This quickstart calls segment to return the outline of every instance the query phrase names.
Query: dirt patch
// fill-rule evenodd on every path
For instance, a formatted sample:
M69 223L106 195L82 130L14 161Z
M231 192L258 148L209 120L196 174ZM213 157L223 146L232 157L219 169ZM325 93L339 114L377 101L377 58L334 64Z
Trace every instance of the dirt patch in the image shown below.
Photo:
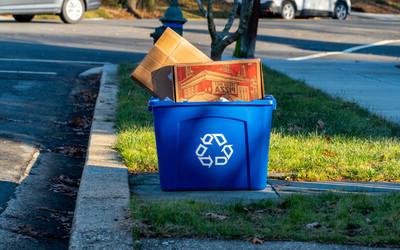
M138 12L142 18L146 19L153 18L158 18L162 17L169 6L168 1L159 0L154 10L139 9ZM201 16L197 3L195 1L187 0L180 0L179 3L185 18L190 19L205 18ZM107 15L114 19L134 19L133 15L125 9L116 8L114 7L105 6L101 8L107 13ZM220 18L228 16L233 4L222 1L216 1L214 4L214 16Z
M112 19L121 19L132 20L136 19L134 17L128 10L120 8L106 7L102 7L104 8L104 12L105 10L109 16L111 16Z
M387 14L400 14L400 1L396 0L353 0L352 3L352 9L353 11L364 12L372 13Z

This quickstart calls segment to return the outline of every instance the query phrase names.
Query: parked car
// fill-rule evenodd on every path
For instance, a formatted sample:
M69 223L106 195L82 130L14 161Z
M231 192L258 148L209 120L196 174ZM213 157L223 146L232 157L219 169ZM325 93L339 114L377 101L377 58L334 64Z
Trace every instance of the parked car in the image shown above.
M331 16L340 20L345 20L348 16L350 12L351 6L350 0L264 0L261 4L261 8L263 12L268 13L279 14L285 19L292 19L298 16Z
M0 0L0 14L11 14L17 22L29 22L33 19L36 14L55 14L60 16L63 22L68 23L77 23L81 21L84 15L85 11L96 9L101 5L101 0Z
M340 20L345 20L350 13L351 8L351 4L350 0L260 0L260 14L263 15L273 14L277 14L281 15L285 19L292 19L298 16L331 16ZM233 2L233 0L229 0L229 2ZM238 1L241 3L241 0Z

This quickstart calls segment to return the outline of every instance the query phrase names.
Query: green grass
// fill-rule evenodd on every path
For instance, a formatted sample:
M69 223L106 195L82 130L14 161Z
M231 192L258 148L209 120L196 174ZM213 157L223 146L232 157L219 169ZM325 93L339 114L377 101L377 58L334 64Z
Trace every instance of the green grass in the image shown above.
M303 82L293 80L278 72L265 68L264 76L267 93L275 96L278 103L278 110L274 113L269 158L269 175L278 175L284 178L298 180L346 180L369 181L400 181L400 127L371 114L353 103L345 102L339 99L330 97L319 91L306 86ZM147 111L147 102L151 96L144 90L132 82L129 76L132 70L132 66L124 65L120 69L120 74L122 78L119 96L118 120L117 124L119 131L116 147L121 154L126 164L132 172L157 172L157 162L151 112Z
M278 202L267 200L248 205L241 204L223 205L191 201L145 202L132 201L132 211L134 226L134 237L190 237L228 239L240 239L245 240L254 237L264 240L290 240L328 242L377 246L394 245L400 246L400 194L378 196L358 195L342 195L329 193L318 196L293 196L285 198ZM320 225L314 228L307 228L307 225L316 222ZM209 217L209 212L217 215Z
M317 90L307 87L304 83L291 79L284 75L266 68L265 73L267 92L273 94L278 102L278 109L274 115L273 125L274 129L271 139L270 160L270 171L279 172L290 178L305 180L353 180L376 181L400 181L400 127L385 121L352 103L343 101L338 98L333 98Z
M120 68L121 83L118 97L119 101L117 113L117 125L119 130L117 140L116 147L125 162L131 171L138 172L153 172L157 171L157 159L154 133L153 128L152 114L147 109L147 103L151 96L143 89L131 81L130 74L132 71L132 67L127 65L122 65Z

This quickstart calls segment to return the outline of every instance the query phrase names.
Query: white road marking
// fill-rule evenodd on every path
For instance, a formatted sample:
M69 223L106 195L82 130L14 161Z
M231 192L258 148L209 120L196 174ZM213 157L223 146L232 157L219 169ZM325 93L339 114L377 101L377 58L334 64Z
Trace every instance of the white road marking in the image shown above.
M5 70L0 70L0 75L1 73L16 74L25 74L42 75L57 75L57 73L55 72L45 72L29 71L21 71Z
M333 55L337 55L350 53L363 49L380 46L393 43L400 43L400 40L384 40L375 43L363 45L352 47L342 51L324 52L302 57L289 58L286 60L293 61L297 61L308 60Z
M75 64L95 64L102 65L107 64L110 62L91 61L82 61L66 60L62 60L44 59L33 59L15 58L0 58L0 62L27 62L46 63L56 63Z

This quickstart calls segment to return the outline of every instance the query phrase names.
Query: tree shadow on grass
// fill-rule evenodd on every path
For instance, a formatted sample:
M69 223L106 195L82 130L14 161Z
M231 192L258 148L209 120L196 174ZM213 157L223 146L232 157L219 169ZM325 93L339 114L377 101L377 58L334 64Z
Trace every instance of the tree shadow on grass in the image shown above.
M289 178L297 180L341 180L364 181L400 181L400 172L398 168L400 164L400 141L400 126L377 116L356 104L332 97L319 90L311 88L278 72L265 68L265 74L269 76L266 84L267 92L277 98L278 108L273 114L273 120L270 151L270 172L282 173L283 178ZM120 120L120 128L140 128L152 131L153 118L147 107L147 101L152 97L148 92L136 85L128 84L125 92L134 93L135 109L131 109L131 113ZM260 130L258 137L259 141L253 143L261 145L268 131Z

